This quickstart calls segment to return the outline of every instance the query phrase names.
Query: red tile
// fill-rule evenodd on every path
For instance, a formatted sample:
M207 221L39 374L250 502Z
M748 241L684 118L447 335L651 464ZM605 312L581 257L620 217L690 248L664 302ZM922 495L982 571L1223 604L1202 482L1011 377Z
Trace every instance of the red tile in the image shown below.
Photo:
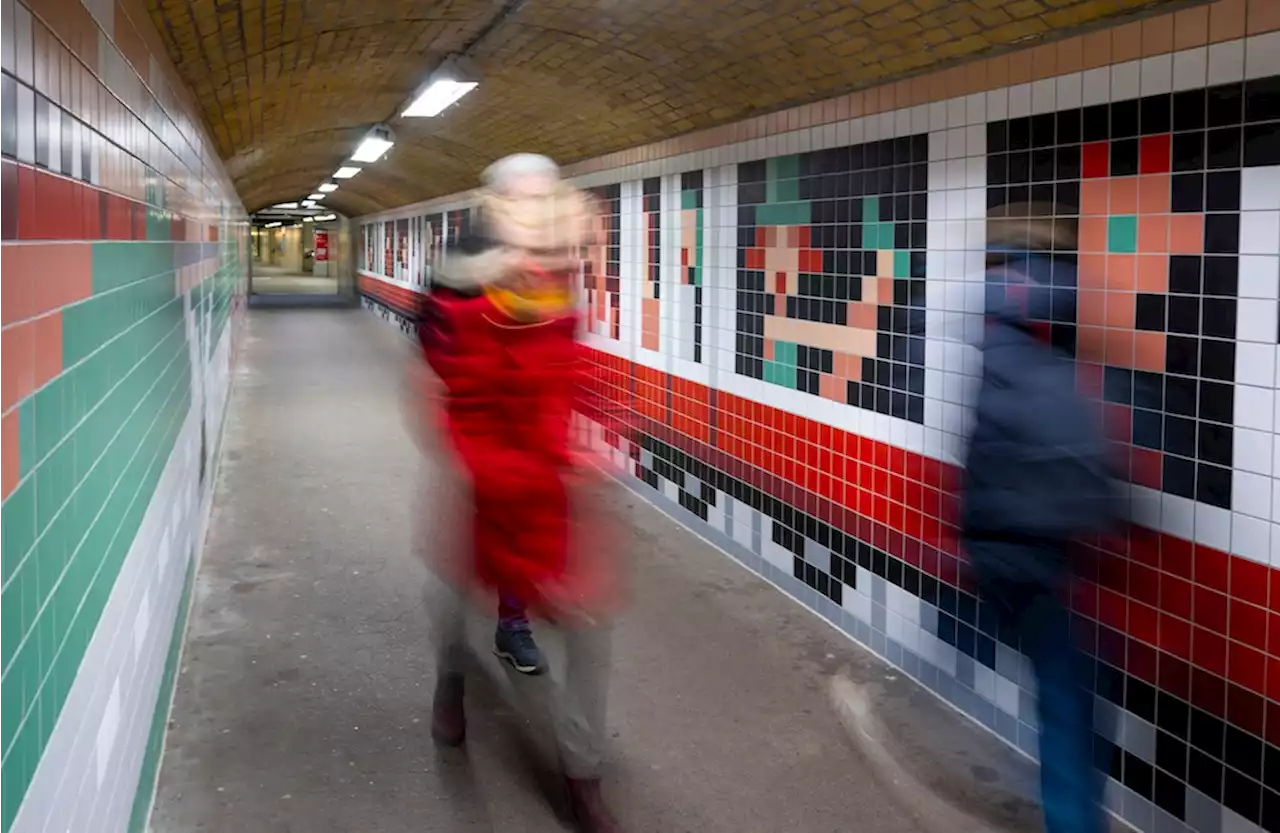
M1226 634L1227 630L1228 604L1228 597L1222 594L1200 586L1195 586L1194 593L1193 621L1198 625L1210 630L1217 634Z
M1190 695L1188 699L1198 707L1220 717L1225 717L1226 711L1227 684L1225 679L1220 675L1192 665L1191 672Z
M63 340L61 311L57 311L36 319L33 323L33 329L35 359L34 382L37 389L62 372L63 366L62 346Z
M1191 689L1192 669L1188 662L1168 654L1162 654L1159 659L1158 670L1158 683L1161 689L1184 700L1189 700L1192 695Z
M1198 669L1210 672L1220 677L1225 677L1227 673L1227 639L1218 633L1202 627L1194 627L1192 635L1192 661Z
M1233 682L1257 693L1265 692L1266 657L1263 653L1239 642L1228 642L1228 671L1226 676Z
M1259 650L1265 651L1267 647L1267 610L1243 600L1233 598L1229 604L1229 637Z
M1230 592L1233 597L1245 600L1264 607L1268 605L1268 573L1272 571L1265 565L1237 556L1229 556L1229 565Z
M31 167L19 166L18 171L18 237L22 239L36 239L38 230L39 216L36 207L36 172Z
M1197 545L1195 549L1194 562L1194 581L1199 585L1210 587L1224 593L1228 591L1229 558L1226 554L1211 548Z
M0 239L7 240L18 239L18 168L16 164L7 160L0 163Z
M1166 173L1171 171L1171 137L1167 134L1141 137L1140 141L1139 154L1140 174Z
M3 416L0 426L0 434L2 441L0 452L0 500L7 498L21 478L20 457L20 432L19 427L20 409L14 409Z
M1260 694L1246 689L1240 686L1227 683L1226 710L1222 716L1230 723L1254 735L1262 735L1265 718L1265 702Z
M0 334L0 411L7 411L21 400L32 393L35 388L35 331L32 323L22 323L7 327Z
M1191 636L1192 626L1187 620L1161 612L1159 616L1159 645L1162 650L1182 659L1191 660Z
M1160 573L1160 607L1165 612L1184 619L1190 619L1192 615L1193 586L1190 582L1167 573Z
M1084 178L1106 177L1110 175L1109 164L1109 145L1105 142L1086 143L1082 148L1081 171Z

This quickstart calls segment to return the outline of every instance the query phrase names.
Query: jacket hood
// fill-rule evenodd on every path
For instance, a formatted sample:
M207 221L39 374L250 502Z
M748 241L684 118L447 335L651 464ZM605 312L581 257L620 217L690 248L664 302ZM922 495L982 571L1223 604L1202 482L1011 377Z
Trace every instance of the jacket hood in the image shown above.
M433 282L439 285L457 292L466 293L478 292L508 276L517 263L516 253L506 247L492 246L472 251L466 251L460 245L457 251L449 253L440 259L433 272Z

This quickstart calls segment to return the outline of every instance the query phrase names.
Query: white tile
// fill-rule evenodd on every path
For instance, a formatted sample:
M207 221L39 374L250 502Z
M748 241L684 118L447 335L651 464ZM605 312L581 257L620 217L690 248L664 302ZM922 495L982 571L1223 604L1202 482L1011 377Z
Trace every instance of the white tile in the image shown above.
M1111 101L1121 101L1139 97L1141 93L1140 78L1140 62L1135 60L1111 66Z
M1277 338L1277 301L1257 299L1248 303L1237 304L1237 339L1243 341L1253 341L1274 344Z
M1251 37L1245 41L1245 53L1244 74L1246 79L1251 80L1280 74L1280 30ZM1263 0L1263 2L1275 2L1275 0Z
M1239 257L1239 297L1253 299L1257 298L1274 300L1280 297L1280 256L1270 255L1247 255Z
M1160 95L1172 92L1172 82L1173 60L1171 53L1142 59L1140 63L1140 87L1142 96Z
M101 787L107 773L119 728L121 704L120 681L118 677L113 682L110 695L105 707L97 732L95 747L97 786Z
M1269 344L1243 341L1236 344L1236 358L1235 381L1237 385L1251 385L1269 387L1274 387L1276 368L1276 346Z
M1237 40L1224 43L1214 44L1209 47L1208 54L1207 80L1209 85L1214 85L1237 82L1243 80L1244 72L1244 40Z
M1270 558L1270 566L1280 568L1280 523L1272 522L1271 527Z
M992 121L1000 121L1009 118L1009 100L1007 88L1001 88L986 93L987 120Z
M969 125L977 125L985 127L987 120L987 95L982 93L976 93L966 97L966 123Z
M1196 504L1190 499L1168 493L1159 493L1160 509L1160 529L1171 534L1193 540L1199 540L1194 537L1195 508Z
M1261 166L1247 169L1247 176L1243 177L1241 184L1241 199L1240 206L1242 211L1271 210L1280 210L1280 166Z
M1272 487L1273 478L1237 469L1232 472L1232 504L1235 512L1259 518L1272 519L1273 502Z
M1237 383L1234 387L1234 408L1235 422L1237 426L1265 431L1273 430L1275 390Z
M1009 118L1020 118L1031 114L1031 84L1020 84L1009 87Z
M1196 89L1206 86L1208 55L1207 47L1199 47L1181 51L1173 54L1173 70L1172 87L1174 92Z
M1083 73L1075 72L1059 76L1056 80L1056 109L1072 109L1082 106L1083 86Z
M1230 548L1231 541L1231 511L1202 503L1195 503L1194 537L1195 541L1224 551Z
M17 140L16 157L18 161L35 164L35 115L34 94L31 88L24 85L17 85L17 109L16 124L18 133ZM23 9L21 5L17 3L16 8Z
M1056 79L1051 78L1033 82L1031 86L1031 105L1033 114L1049 113L1060 108L1057 102L1057 84Z
M1084 71L1082 75L1082 104L1086 106L1111 102L1111 67L1102 67Z
M1265 432L1237 427L1233 433L1233 459L1235 468L1269 476L1273 474L1273 434L1269 431Z
M1266 211L1243 211L1240 216L1239 250L1241 254L1262 254L1273 255L1280 254L1280 210L1268 210Z

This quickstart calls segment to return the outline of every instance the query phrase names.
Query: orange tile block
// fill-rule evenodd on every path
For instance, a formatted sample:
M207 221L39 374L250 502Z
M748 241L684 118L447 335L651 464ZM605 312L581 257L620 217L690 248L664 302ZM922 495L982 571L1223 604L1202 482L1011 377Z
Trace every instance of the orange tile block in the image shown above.
M1109 214L1114 215L1136 214L1138 210L1138 177L1116 177L1109 180Z
M1174 50L1184 50L1205 45L1208 39L1209 25L1209 6L1198 6L1174 13Z
M1155 372L1164 372L1165 368L1166 346L1166 337L1163 332L1137 331L1133 334L1133 369Z
M35 328L33 323L22 323L5 328L0 334L0 411L7 411L35 390Z
M1091 178L1080 181L1080 212L1082 216L1090 216L1099 217L1108 215L1109 180L1101 178Z
M1136 289L1137 256L1130 254L1107 254L1107 289L1113 291L1124 291L1131 292Z
M1195 214L1174 214L1170 216L1169 237L1169 254L1203 254L1203 215Z
M1168 273L1169 263L1167 254L1145 254L1139 256L1137 274L1137 291L1145 293L1166 293L1168 289Z
M1146 254L1161 254L1169 251L1169 228L1171 215L1165 214L1143 214L1138 217L1138 234L1137 243L1139 252Z
M1246 30L1248 35L1255 35L1280 30L1280 3L1275 0L1250 0L1247 11Z
M1134 326L1136 305L1136 294L1132 292L1108 292L1106 296L1106 325L1113 328L1130 329Z
M26 320L88 297L92 294L92 258L91 245L87 243L28 243L24 244L6 244L0 248L0 305L0 319L5 324Z
M1103 326L1106 321L1107 295L1105 291L1097 289L1081 289L1078 294L1077 317L1077 324L1081 326Z
M1209 43L1215 43L1242 38L1246 33L1247 0L1218 0L1209 7Z
M55 312L37 319L33 322L35 359L34 366L34 384L37 389L61 373L63 368L63 355L62 351L63 337L61 311Z
M16 486L21 476L19 415L21 411L15 410L0 418L0 471L0 499L7 498Z

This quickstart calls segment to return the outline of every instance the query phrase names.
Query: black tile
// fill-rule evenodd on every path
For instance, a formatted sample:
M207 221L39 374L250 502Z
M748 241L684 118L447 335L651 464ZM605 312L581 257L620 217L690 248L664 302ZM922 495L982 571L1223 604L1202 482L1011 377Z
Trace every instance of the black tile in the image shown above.
M1167 413L1180 416L1193 417L1197 416L1197 397L1199 381L1190 377L1168 376L1165 385L1163 406ZM1185 712L1183 716L1185 724ZM1161 707L1165 706L1162 701Z
M1136 296L1135 329L1149 331L1164 332L1166 327L1166 295L1140 294ZM1120 401L1108 398L1108 401Z
M1280 120L1266 123L1247 125L1244 129L1244 153L1243 164L1247 167L1254 167L1280 164Z
M1068 110L1059 111L1056 115L1056 145L1067 145L1078 144L1082 138L1082 110L1077 108Z
M1202 302L1202 312L1201 331L1204 336L1212 337L1234 339L1236 331L1236 300L1229 298L1217 297L1215 298L1204 298Z
M1156 738L1155 758L1157 767L1180 779L1185 780L1187 773L1188 749L1186 741L1176 735L1163 731L1158 731Z
M1195 487L1196 467L1194 462L1186 458L1171 456L1167 456L1163 459L1162 482L1162 490L1182 497L1195 498Z
M1199 213L1204 210L1206 182L1204 174L1199 172L1173 174L1171 181L1171 207L1174 212L1191 213Z
M1135 136L1139 133L1139 104L1137 100L1128 100L1112 103L1110 109L1111 130L1110 135L1112 139L1117 139Z
M1199 406L1198 415L1200 419L1227 425L1233 424L1234 400L1232 384L1203 379L1198 381L1199 389Z
M1197 295L1202 292L1202 282L1201 278L1202 256L1172 255L1169 260L1169 289L1170 293Z
M1200 357L1200 375L1207 378L1228 381L1232 380L1234 374L1235 346L1233 342L1210 339L1197 346Z
M1256 780L1262 781L1263 773L1264 742L1258 737L1245 732L1237 727L1228 724L1226 728L1224 761L1227 765Z
M1222 764L1218 757L1208 755L1193 747L1190 751L1188 770L1188 784L1215 801L1222 802L1223 788L1224 772Z
M1243 131L1241 127L1228 127L1209 130L1207 134L1206 151L1206 167L1210 169L1233 168L1240 167L1242 159Z
M1138 166L1139 146L1138 139L1120 139L1112 142L1110 150L1111 161L1110 172L1112 176L1129 176L1138 174Z
M1221 508L1230 508L1231 486L1232 475L1229 467L1220 466L1204 462L1199 462L1196 467L1196 491L1194 497L1197 501Z
M1207 211L1217 211L1232 212L1240 210L1241 173L1238 169L1228 171L1214 171L1207 174L1205 185L1205 207Z
M1140 130L1142 134L1147 135L1168 133L1171 129L1172 121L1172 94L1162 94L1149 96L1139 101L1140 124Z
M1271 76L1264 78L1245 81L1244 98L1244 119L1249 122L1280 120L1280 76Z
M1233 83L1210 88L1206 90L1207 110L1207 123L1209 128L1236 126L1244 121L1244 88L1242 83Z
M1200 333L1200 299L1194 296L1184 295L1170 295L1168 299L1167 319L1169 332L1194 335ZM1145 327L1142 329L1155 329Z
M1156 689L1148 683L1131 675L1126 677L1125 686L1125 708L1147 722L1154 722L1156 707Z
M1175 93L1173 97L1173 127L1174 131L1199 130L1205 128L1206 118L1206 92L1203 88Z
M1200 461L1231 466L1232 436L1232 430L1231 426L1202 421L1197 423L1197 455ZM1203 476L1202 470L1197 473Z
M1186 790L1183 780L1158 769L1154 773L1154 787L1152 799L1156 806L1164 810L1178 819L1184 820L1186 815Z
M1152 800L1154 793L1154 775L1155 771L1152 765L1132 753L1125 751L1124 756L1122 784L1147 800Z
M1233 256L1208 256L1203 259L1203 291L1205 295L1212 296L1236 297L1238 293L1238 259Z
M1189 133L1175 133L1172 139L1172 170L1177 171L1197 171L1205 169L1205 132L1197 130Z
M1260 783L1228 767L1224 771L1224 785L1222 803L1247 820L1257 824L1261 818L1262 790Z
M1086 106L1082 112L1081 122L1082 126L1082 137L1084 142L1104 141L1112 137L1110 125L1110 107L1105 104Z

